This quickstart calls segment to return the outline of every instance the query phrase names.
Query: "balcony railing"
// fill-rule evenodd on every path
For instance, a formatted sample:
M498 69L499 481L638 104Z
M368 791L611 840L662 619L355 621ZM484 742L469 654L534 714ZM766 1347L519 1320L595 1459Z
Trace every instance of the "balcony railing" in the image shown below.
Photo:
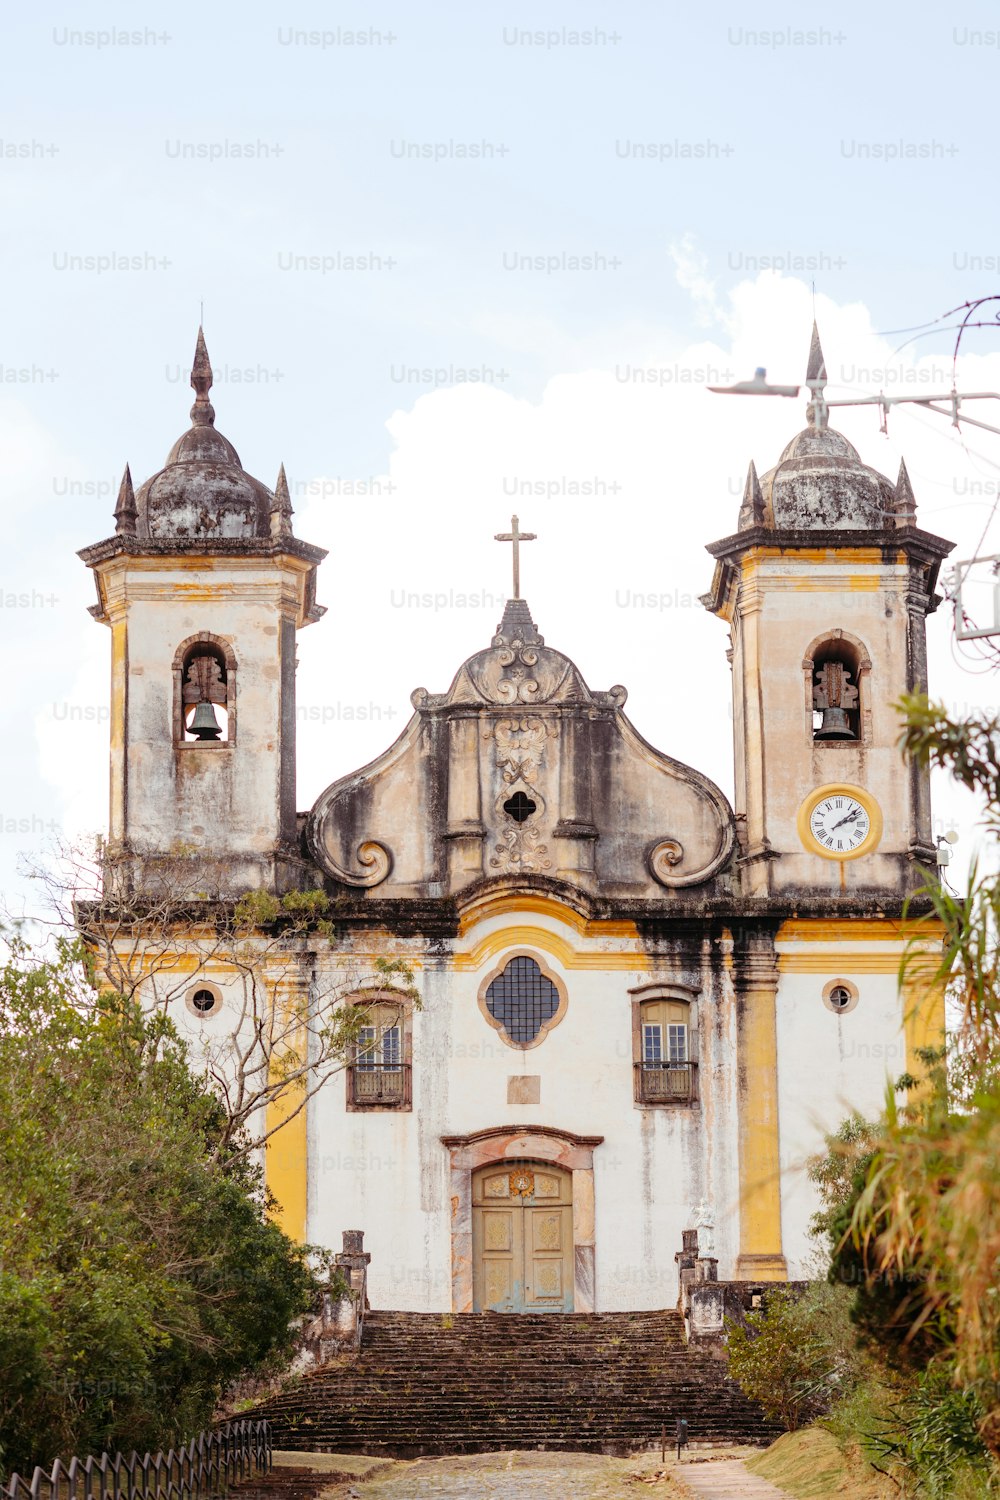
M393 1108L407 1108L411 1102L411 1068L409 1064L387 1064L355 1063L348 1066L347 1074L347 1102L350 1107Z
M694 1076L695 1064L691 1062L677 1063L639 1063L635 1065L636 1083L636 1098L641 1104L689 1102L694 1098Z

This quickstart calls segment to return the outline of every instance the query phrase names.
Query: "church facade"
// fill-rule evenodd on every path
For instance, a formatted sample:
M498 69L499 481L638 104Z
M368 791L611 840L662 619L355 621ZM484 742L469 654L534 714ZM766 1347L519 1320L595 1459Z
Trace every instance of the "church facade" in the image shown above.
M324 553L295 537L283 469L273 492L248 474L215 425L208 354L199 332L191 428L137 493L126 470L112 536L80 553L97 580L96 618L110 628L112 651L110 852L138 893L182 861L191 878L190 932L207 930L246 892L326 891L333 927L284 957L273 1003L291 971L304 1005L381 959L406 963L413 983L355 996L368 1009L342 1069L270 1139L265 1172L284 1226L298 1238L333 1247L346 1226L365 1230L373 1306L418 1311L603 1311L668 1307L677 1300L681 1233L695 1227L722 1280L777 1280L809 1274L812 1193L803 1163L851 1108L879 1111L887 1078L917 1067L916 1051L942 1034L942 999L898 978L911 933L903 909L935 859L927 773L900 758L895 700L926 685L925 631L947 542L918 528L906 467L893 484L827 424L822 353L814 332L807 426L760 479L752 463L735 531L709 546L715 573L703 603L729 629L736 798L648 743L627 716L625 687L588 685L570 657L546 641L517 585L492 640L480 642L443 691L415 690L408 725L377 760L328 787L305 814L295 802L295 633L321 618L315 578ZM236 971L179 933L175 960L190 973L171 1010L191 1039L224 1038L247 1022Z

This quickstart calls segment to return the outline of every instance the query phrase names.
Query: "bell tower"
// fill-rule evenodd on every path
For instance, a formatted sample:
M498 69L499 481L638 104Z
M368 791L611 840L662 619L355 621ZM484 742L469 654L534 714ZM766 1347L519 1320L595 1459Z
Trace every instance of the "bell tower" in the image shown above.
M828 425L825 360L814 325L806 379L811 394L806 428L788 443L777 464L759 478L751 461L736 532L707 548L716 560L714 581L703 603L730 625L737 810L746 894L881 892L900 899L922 881L917 865L934 863L928 772L900 761L897 701L903 693L926 690L925 620L940 602L934 592L940 565L953 545L919 528L905 463L895 483L863 463L853 445Z
M143 888L179 881L212 897L234 897L253 887L280 892L299 883L302 861L297 840L295 786L295 632L325 613L315 602L315 573L326 552L294 538L288 487L282 465L274 492L245 472L234 446L215 428L211 367L203 333L199 328L191 380L195 395L190 428L173 446L163 468L135 491L126 466L115 511L115 534L78 554L95 575L99 602L90 613L110 628L112 641L110 859L132 884Z

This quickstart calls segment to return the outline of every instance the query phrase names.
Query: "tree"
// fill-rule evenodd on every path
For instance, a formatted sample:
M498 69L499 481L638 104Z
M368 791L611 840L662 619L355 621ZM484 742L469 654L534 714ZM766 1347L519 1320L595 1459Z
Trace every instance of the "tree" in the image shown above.
M217 1150L254 1153L305 1108L311 1098L350 1061L360 1031L381 1003L391 1000L419 1008L420 1000L409 966L395 955L358 961L343 944L336 969L322 961L337 939L337 903L321 890L293 891L279 897L258 889L233 902L211 900L198 890L198 857L180 849L152 884L137 889L129 877L130 864L100 844L95 852L63 847L55 864L36 866L29 872L44 886L55 931L80 935L98 985L108 985L150 1017L173 1015L199 980L224 982L229 1000L225 1026L206 1028L188 1044L191 1062L212 1083L226 1120L217 1140Z
M835 1274L858 1278L855 1318L870 1340L888 1350L898 1364L939 1380L941 1370L975 1403L983 1443L1000 1458L1000 1298L997 1280L1000 1249L1000 958L1000 878L973 865L962 899L934 881L926 892L944 932L942 963L930 981L946 986L954 1021L946 1058L931 1055L929 1080L902 1103L890 1092L884 1118L867 1129L840 1175L841 1197L836 1203L836 1172L830 1173L827 1224L833 1243ZM1000 719L980 714L956 721L924 697L905 699L904 748L920 762L948 769L962 784L983 795L987 830L1000 834Z
M192 1071L185 1048L165 1015L145 1016L133 997L105 989L96 996L87 984L79 947L61 939L43 961L18 936L8 937L0 965L0 1171L5 1201L0 1223L0 1470L24 1470L62 1454L154 1448L189 1436L209 1420L223 1388L237 1376L283 1362L294 1343L293 1322L309 1308L318 1291L305 1248L294 1245L268 1218L260 1176L211 1087Z

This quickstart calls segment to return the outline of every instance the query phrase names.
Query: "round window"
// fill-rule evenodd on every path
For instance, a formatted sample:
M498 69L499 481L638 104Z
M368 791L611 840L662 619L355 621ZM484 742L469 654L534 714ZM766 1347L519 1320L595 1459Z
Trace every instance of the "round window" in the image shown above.
M222 1007L222 998L220 993L214 986L210 987L204 983L190 990L186 998L187 1007L197 1016L202 1019L206 1018L218 1012Z
M858 992L855 986L846 980L836 979L827 984L823 992L823 999L826 1006L836 1014L845 1014L854 1009L858 1001Z

